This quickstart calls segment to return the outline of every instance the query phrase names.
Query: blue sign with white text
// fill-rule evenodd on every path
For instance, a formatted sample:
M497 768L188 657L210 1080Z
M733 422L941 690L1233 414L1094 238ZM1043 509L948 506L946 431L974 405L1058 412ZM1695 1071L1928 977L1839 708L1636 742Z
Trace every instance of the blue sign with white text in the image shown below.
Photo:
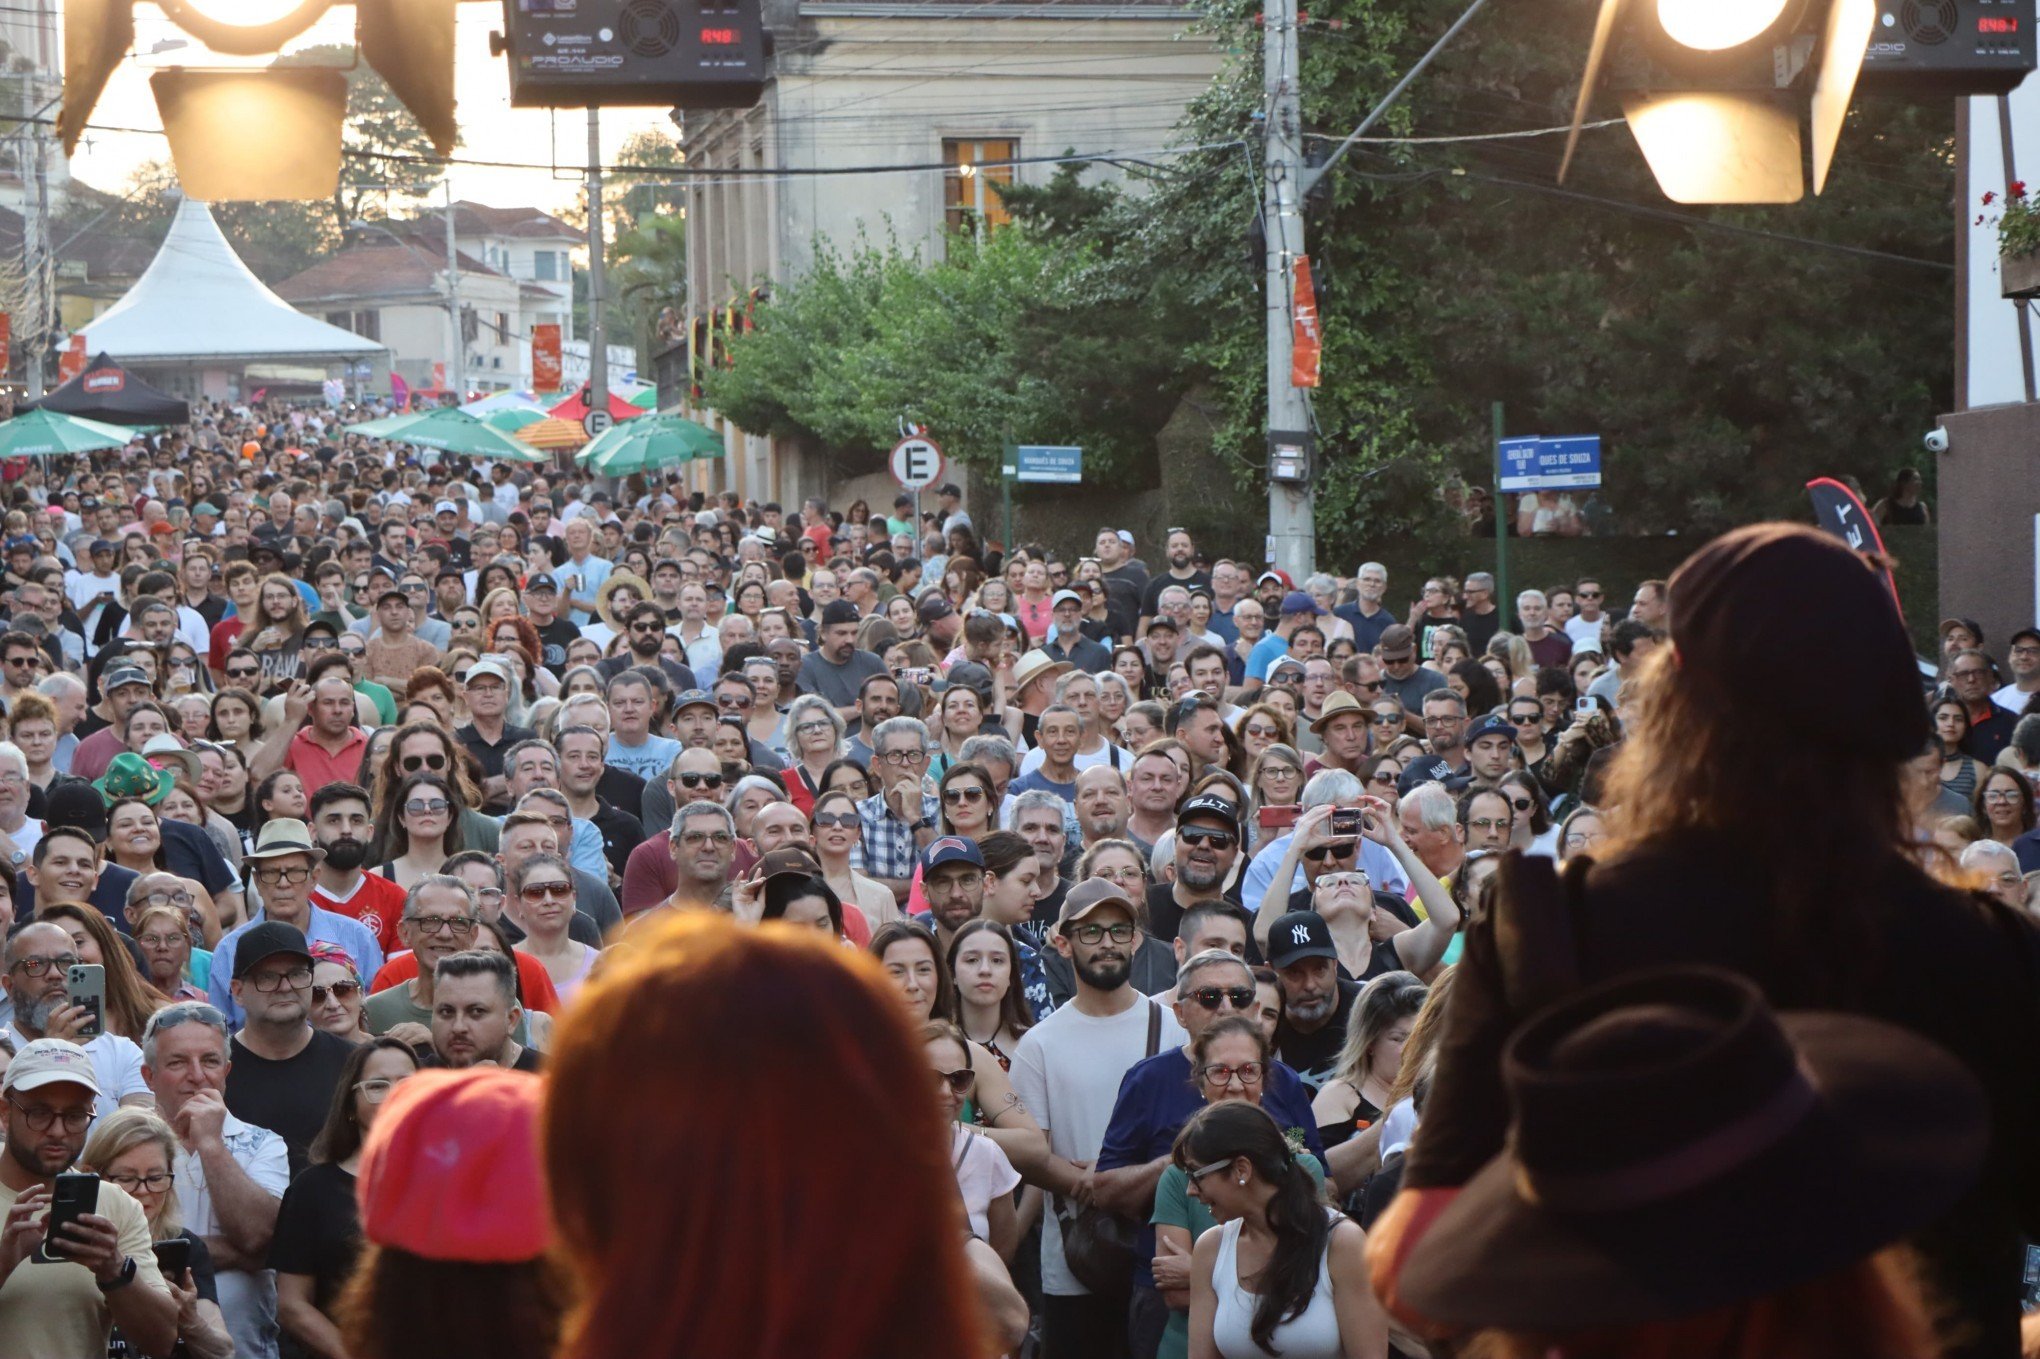
M1077 484L1081 482L1082 448L1070 446L1021 446L1015 448L1015 479L1021 482Z
M1512 493L1600 487L1601 483L1601 442L1599 436L1562 436L1503 439L1498 446L1498 491Z

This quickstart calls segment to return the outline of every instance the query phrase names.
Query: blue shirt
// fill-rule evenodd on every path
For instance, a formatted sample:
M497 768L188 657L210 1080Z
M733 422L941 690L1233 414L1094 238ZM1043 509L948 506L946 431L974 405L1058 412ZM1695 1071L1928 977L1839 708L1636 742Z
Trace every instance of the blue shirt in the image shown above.
M375 935L365 926L353 918L310 905L305 935L308 943L328 942L340 947L358 962L363 979L372 978L382 967L384 956ZM224 934L213 949L211 970L206 987L212 1004L223 1012L237 1031L245 1021L245 1013L231 995L235 951L241 937L254 925L264 920L264 913L257 911L249 921Z
M1391 611L1386 608L1379 608L1371 617L1361 614L1357 603L1348 603L1333 608L1334 616L1348 623L1353 629L1356 645L1360 651L1372 651L1378 643L1381 633L1397 621Z
M1245 664L1245 678L1265 681L1270 667L1288 651L1289 647L1287 639L1271 631L1254 644L1250 651Z
M1182 1128L1207 1102L1192 1077L1189 1056L1180 1045L1138 1062L1124 1075L1096 1163L1098 1171L1143 1165L1168 1154ZM1322 1161L1325 1151L1310 1108L1310 1095L1294 1071L1278 1060L1271 1060L1260 1105L1286 1134L1300 1132L1306 1149ZM1148 1287L1155 1285L1150 1266L1155 1252L1154 1230L1144 1210L1136 1254L1135 1283Z
M673 762L683 748L678 740L666 737L648 736L642 745L626 746L613 733L609 740L605 760L607 765L632 774L647 783L663 782L668 776Z
M1047 778L1040 770L1036 769L1010 781L1008 787L1008 795L1015 797L1031 791L1047 791L1073 806L1076 790L1075 782L1056 782Z
M571 597L593 600L602 586L612 574L613 563L591 554L586 562L576 563L570 558L550 573L559 582L562 602ZM586 628L594 617L586 610L575 608L569 611L569 619L575 626ZM565 583L569 576L580 576L579 587L571 588Z
M1250 915L1258 913L1263 898L1271 889L1273 878L1289 848L1294 834L1284 834L1255 854L1242 880L1241 902ZM1408 898L1410 885L1407 875L1398 861L1381 845L1362 838L1355 867L1367 873L1374 888ZM1283 890L1283 898L1307 886L1300 864L1291 883Z

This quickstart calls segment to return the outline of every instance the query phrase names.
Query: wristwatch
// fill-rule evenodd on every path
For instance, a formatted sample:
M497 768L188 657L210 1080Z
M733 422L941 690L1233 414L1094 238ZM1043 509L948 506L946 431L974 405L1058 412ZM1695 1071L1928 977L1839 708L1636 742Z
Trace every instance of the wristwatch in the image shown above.
M111 1293L131 1284L137 1276L137 1261L131 1256L127 1256L121 1271L112 1281L95 1281L101 1293Z
M911 824L910 831L917 832L933 829L935 825L934 819L925 817Z

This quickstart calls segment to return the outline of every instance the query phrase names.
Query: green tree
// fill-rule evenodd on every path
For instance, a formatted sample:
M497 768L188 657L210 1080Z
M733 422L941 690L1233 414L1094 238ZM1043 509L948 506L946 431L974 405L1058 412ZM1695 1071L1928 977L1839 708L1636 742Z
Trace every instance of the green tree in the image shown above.
M374 70L348 45L325 44L309 47L278 58L274 65L329 66L346 69L348 88L341 171L330 209L335 232L343 232L352 222L411 214L441 182L446 171L426 133Z
M337 247L339 238L325 202L220 202L209 206L229 243L258 277L271 284L302 271ZM166 161L148 161L136 169L119 197L78 192L75 187L52 230L53 242L59 246L85 233L144 242L151 249L160 244L182 198L173 167Z
M653 214L623 233L614 243L615 264L608 278L615 320L640 348L640 362L646 362L657 343L652 331L662 309L672 306L679 315L686 315L687 289L685 218L675 215Z

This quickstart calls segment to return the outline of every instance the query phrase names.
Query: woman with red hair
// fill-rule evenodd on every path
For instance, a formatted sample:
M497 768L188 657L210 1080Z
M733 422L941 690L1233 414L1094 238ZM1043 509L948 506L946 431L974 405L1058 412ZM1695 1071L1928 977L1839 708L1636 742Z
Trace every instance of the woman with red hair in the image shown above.
M966 1224L949 1159L950 1134L938 1109L918 1034L874 962L810 931L772 923L747 930L720 916L692 912L635 932L586 985L556 1033L541 1123L546 1175L559 1247L579 1286L559 1359L617 1359L684 1354L693 1359L974 1359L1000 1352L973 1283ZM731 1023L738 1007L770 1023Z

